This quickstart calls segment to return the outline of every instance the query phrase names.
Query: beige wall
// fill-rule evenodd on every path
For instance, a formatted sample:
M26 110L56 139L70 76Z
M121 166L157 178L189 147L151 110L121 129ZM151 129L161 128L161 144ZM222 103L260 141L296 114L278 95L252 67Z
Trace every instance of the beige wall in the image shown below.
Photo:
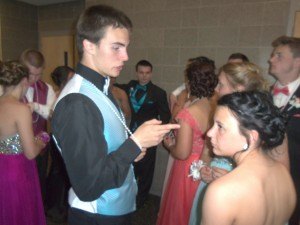
M184 66L188 58L202 55L207 56L215 60L218 67L224 64L231 53L236 52L241 52L245 54L255 63L262 67L267 78L272 81L271 77L267 75L268 59L272 51L271 42L280 35L288 34L295 9L300 10L299 0L126 0L86 0L86 7L96 4L104 3L123 10L132 20L134 28L129 49L129 61L117 82L126 82L134 77L134 65L140 59L144 58L150 60L154 66L154 82L169 92L182 82ZM167 161L167 153L161 146L158 150L155 176L151 192L160 195Z
M0 4L1 30L2 35L1 39L2 45L2 54L3 60L10 60L17 59L22 51L27 48L37 48L38 46L37 8L36 6L14 1L2 1Z
M298 11L295 16L295 22L293 30L293 36L295 37L299 37L300 39L300 11Z
M156 0L133 0L129 1L117 0L86 0L86 6L101 3L112 5L124 11L129 15L133 22L134 28L131 45L129 49L129 55L130 59L119 81L125 81L133 77L134 71L134 65L139 59L144 58L149 59L154 65L155 72L154 81L169 91L178 85L183 80L182 76L185 62L191 57L202 55L210 57L216 61L217 66L224 64L231 53L239 51L244 53L249 56L250 60L260 65L266 71L268 66L267 61L271 51L270 42L278 36L286 33L289 15L290 4L290 0L279 0L275 1L265 0Z
M40 35L41 36L65 35L73 35L74 33L75 23L79 15L84 8L84 1L78 1L70 2L45 6L38 7L38 19L39 23L38 24Z
M300 11L300 1L298 0L290 0L290 6L288 18L287 35L293 35L294 29L294 25L296 13L298 11Z

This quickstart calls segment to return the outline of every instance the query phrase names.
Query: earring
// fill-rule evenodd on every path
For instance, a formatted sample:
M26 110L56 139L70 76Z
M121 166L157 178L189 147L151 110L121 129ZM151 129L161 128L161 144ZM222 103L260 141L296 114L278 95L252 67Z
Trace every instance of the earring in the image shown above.
M243 149L241 150L245 151L249 148L248 144L246 143L243 147Z

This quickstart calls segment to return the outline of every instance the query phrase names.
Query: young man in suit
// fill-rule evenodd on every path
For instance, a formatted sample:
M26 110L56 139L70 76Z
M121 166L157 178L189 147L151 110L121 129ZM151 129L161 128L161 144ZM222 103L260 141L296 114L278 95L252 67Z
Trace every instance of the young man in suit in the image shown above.
M144 122L152 118L160 119L164 123L168 123L170 119L170 111L168 106L167 95L165 91L151 82L153 66L148 60L140 60L136 65L136 70L137 80L132 80L127 84L119 86L126 91L127 95L128 93L131 109L131 118L130 129L134 131ZM134 163L134 168L135 174L138 184L138 192L137 201L138 207L141 207L145 202L148 196L152 183L155 165L156 151L157 146L148 149L144 158L138 162Z
M300 211L300 137L300 65L300 38L297 38L282 36L273 41L272 45L274 48L273 52L269 61L270 65L269 71L277 80L272 89L273 100L275 105L281 108L282 112L286 113L288 116L287 132L291 174L296 187L297 197L297 203L296 208L289 222L289 225L299 225Z
M130 40L132 25L131 21L124 13L109 6L101 5L95 5L86 9L80 17L77 23L76 29L77 47L81 62L77 65L76 73L63 89L56 103L52 119L52 125L53 135L62 154L72 186L69 192L69 202L70 206L68 218L68 225L131 225L131 214L135 211L135 200L137 189L132 166L132 162L140 160L144 156L146 149L159 143L165 134L180 126L172 124L163 125L157 120L148 121L138 127L134 133L130 132L126 125L124 117L109 88L110 77L118 77L125 63L128 59L127 50Z
M43 131L47 132L47 121L51 113L51 110L56 99L56 95L51 85L41 80L43 74L45 63L44 57L42 53L36 50L32 49L28 49L23 51L20 57L20 61L29 68L29 82L30 86L27 91L23 101L28 104L32 112L32 116L34 136ZM46 188L46 183L48 163L48 159L49 151L42 151L36 158L37 165L39 176L41 188L42 195L45 206ZM45 150L48 148L46 146Z

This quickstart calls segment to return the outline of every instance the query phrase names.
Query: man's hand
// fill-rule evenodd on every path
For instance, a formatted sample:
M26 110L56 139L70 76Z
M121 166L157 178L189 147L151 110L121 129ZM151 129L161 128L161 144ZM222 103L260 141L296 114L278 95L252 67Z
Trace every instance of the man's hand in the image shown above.
M176 124L161 124L162 122L158 120L154 119L147 121L144 123L135 131L133 135L136 140L143 148L147 148L158 145L162 140L167 133L171 130L180 128L180 125Z
M32 113L33 113L35 108L34 107L34 103L32 102L28 103L27 102L27 106L30 108L31 112Z

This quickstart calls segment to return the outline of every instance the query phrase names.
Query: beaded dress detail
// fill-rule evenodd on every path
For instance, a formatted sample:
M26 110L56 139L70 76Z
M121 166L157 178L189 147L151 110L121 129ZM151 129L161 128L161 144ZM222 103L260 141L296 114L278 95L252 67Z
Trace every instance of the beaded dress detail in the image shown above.
M22 145L21 147L20 141L20 137L17 133L16 135L10 137L4 140L1 140L0 143L0 154L19 154L23 152Z
M27 159L23 153L23 150L19 134L16 134L12 136L0 141L0 215L0 224L3 225L46 225L46 222L42 203L40 187L37 172L36 164L34 159L32 160Z

